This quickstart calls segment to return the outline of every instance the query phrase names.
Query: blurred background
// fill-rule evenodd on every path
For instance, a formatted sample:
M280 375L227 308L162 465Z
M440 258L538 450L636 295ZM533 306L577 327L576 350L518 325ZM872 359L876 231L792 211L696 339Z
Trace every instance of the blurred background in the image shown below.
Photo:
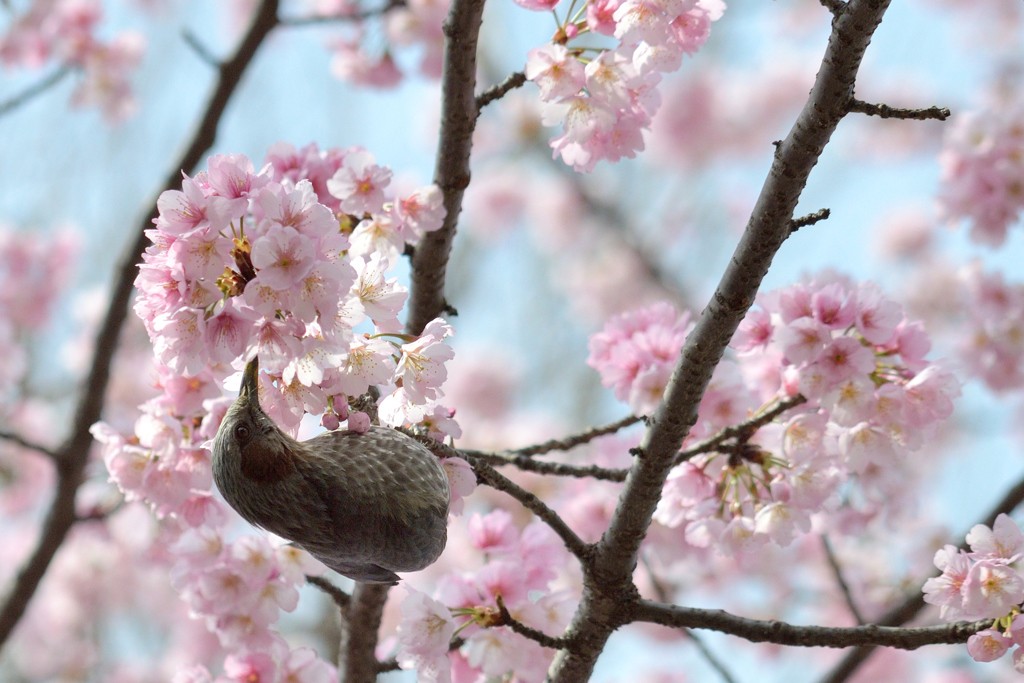
M698 315L727 263L769 167L776 141L786 135L810 88L827 39L831 16L816 0L731 0L706 46L660 86L663 101L641 156L579 175L552 158L547 142L557 131L542 127L536 86L528 84L485 109L475 137L473 171L449 272L448 299L458 310L448 402L457 408L469 448L514 448L626 415L586 362L588 337L611 315L662 299ZM950 277L975 260L1019 283L1024 244L1016 231L1001 250L971 242L966 229L945 224L938 209L943 137L964 112L1005 108L1020 100L1024 72L1023 5L1017 0L896 0L868 50L856 89L859 99L902 107L948 106L955 115L950 122L883 121L853 114L844 121L812 174L797 214L830 208L830 219L799 231L783 246L762 290L774 289L826 268L875 282L928 325L938 355L956 360L957 307ZM135 112L113 123L96 107L70 107L75 74L0 118L0 220L4 232L65 240L69 254L46 275L59 287L48 319L23 340L29 370L20 389L32 399L17 419L58 439L89 357L94 326L103 314L114 268L195 125L215 74L183 36L188 33L216 58L231 53L252 9L249 1L124 0L105 2L100 36L132 31L144 37L145 51L131 81ZM244 153L259 167L271 143L366 148L395 172L395 185L411 188L431 182L441 95L437 81L419 73L423 46L393 49L403 79L392 89L368 87L337 77L347 72L340 44L354 36L346 24L318 23L277 29L259 52L221 121L213 153ZM913 515L961 536L1022 473L1019 391L994 392L975 380L966 384L953 421ZM153 680L144 665L166 649L165 627L134 614L130 603L82 636L94 650L91 661L128 661L132 667L28 666L24 652L41 658L47 644L26 638L0 655L1 680ZM711 681L717 675L693 646L651 628L618 633L599 665L595 681ZM489 0L481 38L481 88L523 68L527 51L549 41L556 26L550 15L528 11L507 0ZM807 669L827 666L834 653L777 651L711 633L706 644L728 660L738 681L816 681ZM996 680L995 666L971 674L963 647L877 658L884 675L863 671L861 680L945 680L951 671L965 680ZM131 320L104 418L130 430L134 406L150 396L137 370L150 351L140 323ZM0 516L0 586L7 583L32 539L44 505L26 505L22 515ZM729 605L789 604L788 618L811 624L817 611L815 591L794 586L784 593L756 580L728 596ZM283 626L330 657L331 609L307 589L298 611ZM851 546L841 552L869 586L872 562L888 563L888 582L930 560L930 551L864 557ZM58 68L52 62L33 68L8 63L0 81L0 102L21 92ZM0 490L45 502L47 475L41 471L28 489L18 464ZM325 11L329 3L283 2L282 16L301 17ZM384 50L386 31L371 20L362 39L366 50ZM701 589L687 596L687 604L724 607L720 594ZM118 532L129 540L143 522L129 517ZM60 605L45 605L58 630ZM20 4L11 0L0 11L15 17ZM667 674L638 674L638 651L644 667Z

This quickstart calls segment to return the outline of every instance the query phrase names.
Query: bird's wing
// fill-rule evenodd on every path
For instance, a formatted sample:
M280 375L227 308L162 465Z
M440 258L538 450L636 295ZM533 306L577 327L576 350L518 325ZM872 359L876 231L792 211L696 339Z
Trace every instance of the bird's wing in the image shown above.
M346 431L327 432L305 443L319 456L315 462L331 475L330 479L344 481L351 500L370 505L389 516L408 525L426 509L443 507L446 515L449 496L447 476L434 455L422 445L405 435L390 429L375 426L365 433Z

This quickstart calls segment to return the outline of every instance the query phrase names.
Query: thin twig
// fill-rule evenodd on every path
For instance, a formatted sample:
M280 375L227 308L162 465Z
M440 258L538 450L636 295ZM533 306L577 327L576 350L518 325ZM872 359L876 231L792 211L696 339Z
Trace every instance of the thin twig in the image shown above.
M67 66L63 66L37 83L27 88L23 91L0 103L0 116L4 116L14 110L55 86L69 74L73 70Z
M496 467L505 466L514 466L521 470L533 472L539 474L559 476L568 476L580 478L592 478L615 482L621 482L625 480L628 470L624 469L610 469L594 465L586 466L579 466L561 463L542 461L523 456L511 456L498 453L488 453L479 451L461 450L461 457L467 458L474 458Z
M220 68L221 64L220 60L208 49L190 29L186 28L181 31L182 38L186 44L190 47L201 60L209 66L215 69Z
M899 626L908 622L915 618L925 606L921 585L906 600L888 611L877 620L878 624L888 626ZM850 678L874 650L873 644L853 649L834 667L825 676L819 683L842 683ZM1024 478L1014 485L980 523L991 528L999 514L1009 514L1024 501ZM968 546L965 539L959 545L960 549L967 550ZM939 575L936 571L933 576Z
M526 625L512 617L507 608L500 594L495 597L502 622L496 625L507 626L514 632L538 643L544 647L554 649L560 649L567 646L567 640L564 638L550 636L538 630Z
M843 595L848 608L858 624L863 625L867 623L857 606L849 586L844 577L842 569L834 553L827 536L823 534L821 537L824 550L836 581Z
M475 101L478 112L484 107L496 100L501 98L512 90L520 87L525 84L526 78L524 72L515 72L511 74L500 83L493 86L476 96Z
M0 432L0 439L9 441L25 449L32 450L47 456L54 461L58 458L58 454L52 449L46 447L29 441L17 434L8 432Z
M509 455L517 455L529 457L555 451L566 451L580 445L585 444L601 436L615 433L627 427L644 420L643 416L630 415L617 421L603 426L591 428L578 434L558 439L551 440L535 445L509 451Z
M303 27L337 23L344 23L356 21L362 21L374 17L384 15L392 10L406 6L406 0L391 0L383 6L346 14L326 15L315 15L303 17L280 18L280 25L288 27Z
M850 627L798 626L779 621L766 621L744 618L719 610L698 609L641 600L623 607L629 621L657 623L666 626L714 630L743 638L751 642L768 642L787 646L843 648L858 645L883 646L911 650L928 645L964 643L971 635L992 626L992 620L973 622L959 622L928 627L908 628L889 627L872 624Z
M498 490L509 494L551 527L565 544L568 550L584 564L588 561L593 547L583 541L579 537L557 513L549 507L535 495L519 486L499 473L492 467L481 460L468 456L469 461L477 475L484 483Z
M387 672L401 670L401 667L398 662L396 657L390 657L390 658L380 661L377 669L378 673L385 673ZM461 637L454 637L449 644L449 652L450 652L460 649L465 642L465 639Z
M820 0L821 4L836 16L840 15L846 8L846 4L845 0Z
M761 427L771 422L781 414L794 407L806 402L806 398L798 394L794 396L780 400L774 407L762 413L756 415L738 425L726 427L713 436L679 452L673 461L673 467L679 465L697 455L713 451L725 441L734 438L749 439Z
M790 224L790 234L794 233L803 227L809 226L826 219L830 217L830 209L826 208L822 208L816 212L809 214L793 220Z
M70 435L59 449L57 487L37 545L26 564L21 568L0 612L0 647L5 642L24 613L52 559L76 520L74 503L77 490L82 481L93 439L89 429L100 417L113 359L122 327L127 315L142 253L149 242L144 231L150 228L157 214L156 201L151 201L151 208L138 229L134 242L125 255L117 272L117 279L106 315L97 337L94 354L85 387L78 401ZM202 117L185 152L175 165L161 189L169 190L181 187L181 170L191 172L214 142L218 124L229 100L260 45L277 23L278 0L263 0L247 33L234 56L220 67L218 80Z
M320 576L316 576L306 575L307 582L318 588L330 597L343 613L346 613L351 603L351 595L340 588L328 580Z
M683 633L692 641L706 661L720 676L727 683L737 683L731 673L706 644L701 637L688 628L682 628ZM646 555L641 553L640 558L647 572L652 585L660 602L665 603L672 602L668 592L657 576Z
M855 113L861 113L871 116L877 116L884 119L891 118L917 120L925 120L934 119L942 121L946 120L951 114L948 108L935 106L923 109L908 109L894 108L884 104L872 104L856 99L851 99L848 111Z

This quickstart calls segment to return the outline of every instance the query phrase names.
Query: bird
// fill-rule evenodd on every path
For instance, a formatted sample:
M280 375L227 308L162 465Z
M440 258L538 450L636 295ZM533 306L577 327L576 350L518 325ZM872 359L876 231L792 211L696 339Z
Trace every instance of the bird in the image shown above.
M400 579L396 573L417 571L435 562L446 546L449 503L449 479L435 454L405 433L376 425L361 433L349 430L328 431L302 443L283 432L261 408L258 395L259 362L257 356L246 364L238 397L227 411L214 440L212 452L213 479L228 504L250 523L291 541L337 572L361 583L394 584Z

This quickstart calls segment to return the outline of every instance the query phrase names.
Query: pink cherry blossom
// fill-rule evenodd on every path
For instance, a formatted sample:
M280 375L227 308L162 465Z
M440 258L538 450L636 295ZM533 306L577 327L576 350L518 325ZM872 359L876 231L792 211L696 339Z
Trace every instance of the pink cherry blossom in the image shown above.
M293 228L286 226L273 225L262 237L257 238L252 247L252 263L259 270L260 280L263 284L276 290L288 290L301 281L312 269L314 261L314 250L312 242Z
M373 155L364 150L356 150L348 153L345 157L342 165L331 179L327 181L328 190L341 201L341 210L360 216L365 213L379 213L383 209L384 199L384 190L390 182L392 172L388 169L377 166Z
M972 659L979 662L987 662L994 661L1002 657L1007 651L1013 642L995 629L986 629L976 633L969 638L967 644L967 650Z
M585 85L585 68L563 45L551 44L539 48L535 48L528 53L528 59L524 72L528 80L534 81L539 86L541 101L551 101L577 94Z

